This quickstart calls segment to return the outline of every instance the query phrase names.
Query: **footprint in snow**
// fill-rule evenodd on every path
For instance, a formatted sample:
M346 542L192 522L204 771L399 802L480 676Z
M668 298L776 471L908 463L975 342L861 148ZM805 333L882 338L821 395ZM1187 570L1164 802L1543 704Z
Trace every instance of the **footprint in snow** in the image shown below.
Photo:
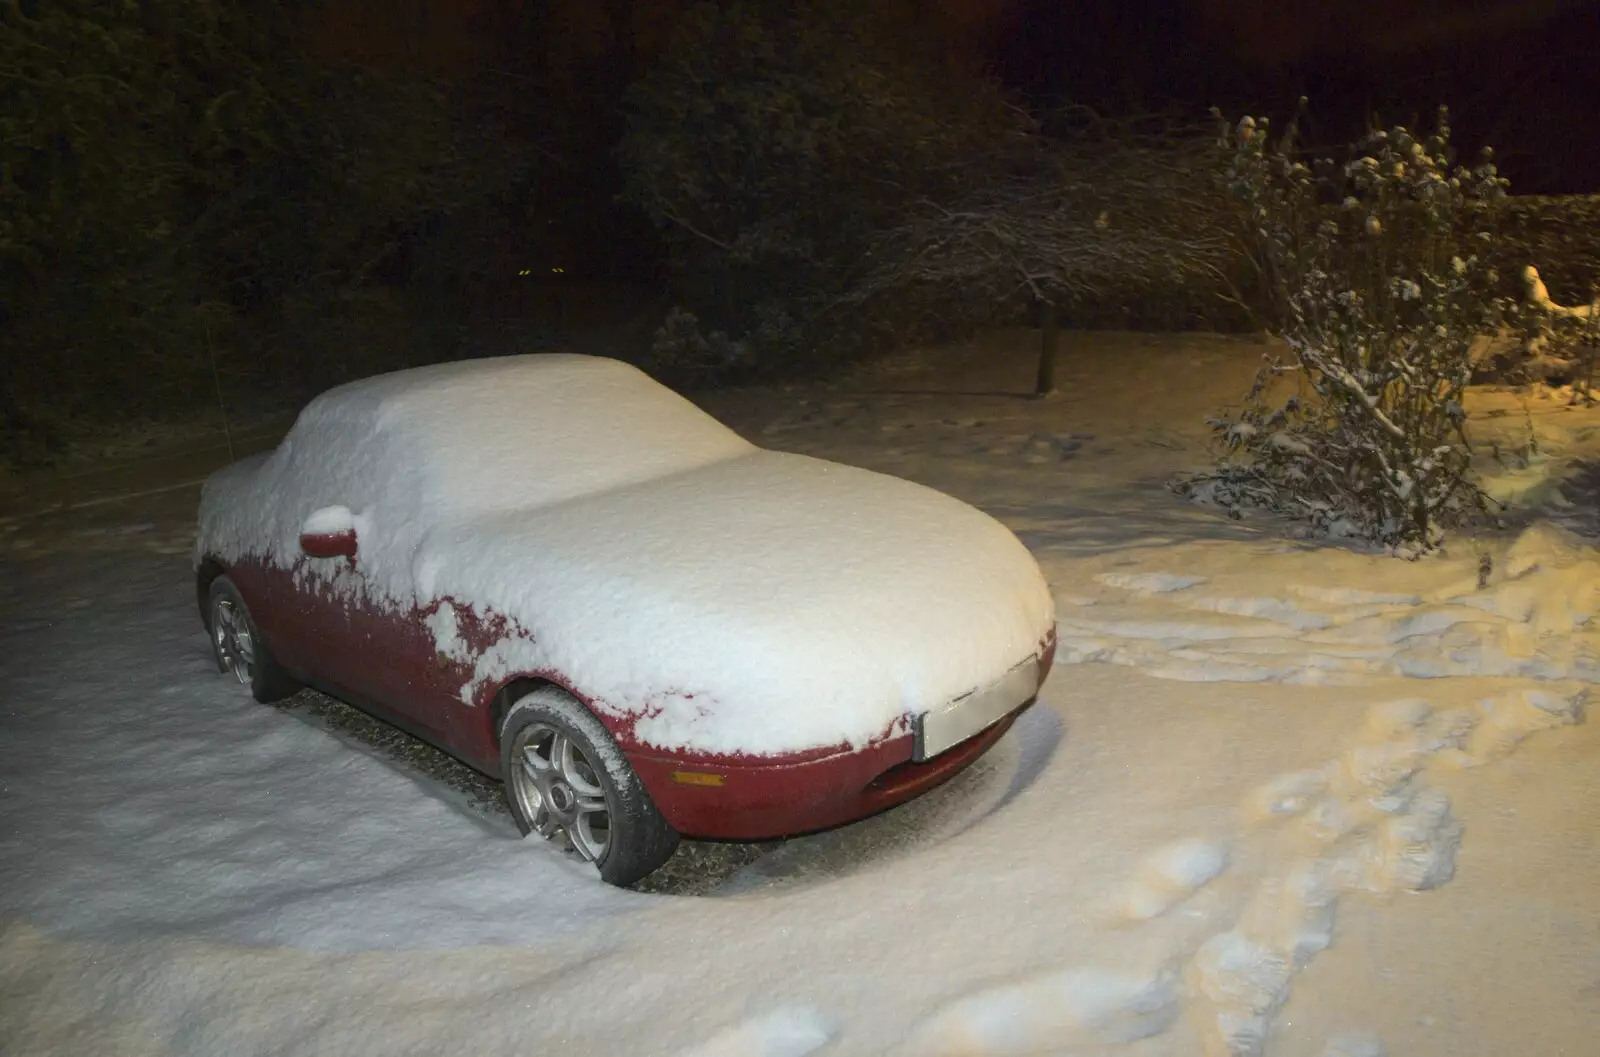
M1202 945L1186 969L1195 1002L1192 1009L1208 1057L1261 1057L1276 1013L1288 998L1292 976L1332 943L1337 890L1330 865L1320 860L1294 862L1280 873L1266 877L1234 928L1211 938Z
M1221 873L1227 867L1228 847L1221 843L1190 839L1168 844L1146 857L1117 901L1117 910L1123 918L1133 921L1149 920L1164 914Z
M797 1007L785 1007L751 1018L724 1030L703 1043L680 1052L677 1057L804 1057L826 1046L837 1035L837 1028L832 1020L813 1010Z
M1209 1001L1209 1008L1200 1023L1207 1057L1258 1057L1263 1052L1271 1019L1287 998L1294 967L1289 956L1254 941L1235 930L1212 937L1197 952L1190 966L1191 985Z
M1431 755L1465 735L1455 713L1436 713L1426 700L1408 699L1372 705L1352 746L1321 768L1280 775L1246 797L1242 814L1258 824L1296 818L1285 834L1281 865L1265 874L1234 927L1204 943L1187 968L1197 999L1194 1009L1209 1057L1257 1057L1264 1052L1273 1018L1288 997L1293 976L1333 942L1337 901L1342 892L1363 891L1381 896L1436 887L1451 879L1462 831L1443 792L1421 785L1419 776Z
M1460 768L1475 767L1507 756L1528 736L1539 731L1584 722L1585 693L1578 691L1558 693L1540 689L1526 689L1483 700L1478 706L1478 720L1457 751L1446 752L1445 762Z
M1364 1032L1338 1034L1330 1038L1319 1057L1387 1057L1387 1050L1377 1036Z
M1056 1053L1070 1047L1127 1043L1166 1031L1179 1015L1178 974L1169 967L1149 975L1093 968L1082 968L1028 978L965 996L932 1016L913 1032L906 1052L923 1057L980 1057Z
M1321 769L1281 774L1259 787L1246 798L1242 811L1245 821L1252 823L1261 823L1301 815L1308 811L1327 788L1329 778Z
M1205 577L1163 573L1122 573L1109 572L1096 575L1094 579L1105 585L1142 594L1161 594L1179 591L1205 583Z
M1422 789L1402 809L1382 822L1361 851L1338 862L1338 877L1343 887L1361 889L1384 898L1405 891L1425 891L1441 886L1454 876L1455 858L1464 832L1461 823L1453 817L1449 797L1438 789Z
M1421 784L1421 774L1432 759L1467 767L1501 758L1532 732L1583 721L1583 694L1522 690L1484 701L1475 709L1436 710L1421 698L1382 702L1370 708L1352 746L1320 768L1280 775L1246 797L1244 815L1257 823L1299 818L1294 853L1264 877L1234 927L1202 944L1185 969L1209 1057L1259 1057L1265 1049L1273 1017L1287 1000L1293 976L1333 942L1336 905L1341 893L1360 891L1384 897L1434 888L1451 880L1463 831L1444 792ZM964 996L931 1016L911 1035L908 1050L916 1055L1021 1055L1130 1042L1166 1031L1177 1017L1181 1001L1178 973L1169 969L1146 975L1095 969L1075 969L1026 979ZM1164 846L1146 858L1116 902L1123 918L1143 922L1166 912L1227 869L1229 850L1225 844L1186 839ZM1357 1034L1330 1038L1322 1057L1383 1057L1385 1049L1374 1037ZM1130 578L1117 585L1172 590L1182 587Z

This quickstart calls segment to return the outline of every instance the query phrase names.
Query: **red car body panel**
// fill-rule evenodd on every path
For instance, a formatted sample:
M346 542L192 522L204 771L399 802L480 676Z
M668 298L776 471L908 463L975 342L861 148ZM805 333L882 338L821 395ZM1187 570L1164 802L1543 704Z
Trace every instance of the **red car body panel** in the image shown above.
M988 750L1008 730L1025 705L977 735L924 763L912 763L913 738L908 734L818 758L794 760L783 757L685 760L631 752L627 756L667 821L682 834L723 839L756 840L790 836L820 830L864 818L915 798L954 776ZM722 776L721 786L683 785L672 775L685 772Z
M201 562L198 587L203 617L210 579L223 571L233 580L278 662L301 680L386 719L492 777L502 778L498 728L505 688L527 682L558 685L586 703L605 724L665 818L680 834L697 838L755 840L791 836L855 821L917 797L954 776L995 744L1032 700L967 740L926 761L913 762L913 735L889 730L863 747L835 746L776 756L718 756L670 753L636 742L629 719L608 714L558 671L523 672L479 688L470 703L462 699L462 688L474 680L472 664L438 653L424 621L445 599L422 611L396 612L353 602L303 573L306 558L287 571L262 559L226 566L214 561ZM502 617L479 619L470 607L457 605L458 635L476 655L504 637L508 624ZM1041 686L1053 663L1055 643L1053 631L1039 649ZM350 573L359 571L359 557L341 558ZM318 539L313 551L336 547L336 541Z

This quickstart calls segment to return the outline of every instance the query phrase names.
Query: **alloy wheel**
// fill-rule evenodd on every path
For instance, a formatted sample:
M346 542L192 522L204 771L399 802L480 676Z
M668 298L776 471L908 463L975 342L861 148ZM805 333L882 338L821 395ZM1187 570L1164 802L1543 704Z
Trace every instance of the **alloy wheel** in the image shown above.
M213 613L213 630L218 658L223 670L233 673L240 683L249 685L252 679L255 657L255 644L248 618L231 598L217 599Z
M607 854L611 839L610 811L594 763L567 733L550 724L534 723L518 732L512 748L513 771L509 776L513 793L535 832L548 839L563 831L577 853L587 861L598 862Z

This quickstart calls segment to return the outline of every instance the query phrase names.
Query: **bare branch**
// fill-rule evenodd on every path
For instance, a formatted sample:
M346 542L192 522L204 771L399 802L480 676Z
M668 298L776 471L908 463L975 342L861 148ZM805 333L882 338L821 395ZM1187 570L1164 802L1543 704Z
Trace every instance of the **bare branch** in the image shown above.
M727 252L734 252L734 246L702 231L690 222L669 210L663 209L660 214L665 219L680 227L692 235Z
M1062 303L1077 299L1117 298L1134 289L1159 288L1199 282L1224 286L1222 265L1232 254L1226 214L1232 208L1213 182L1217 167L1210 140L1139 138L1105 129L1097 115L1089 119L1096 131L1039 157L1033 170L983 186L954 202L919 201L904 221L882 235L873 246L875 265L851 294L857 302L912 286L976 288L1001 301L1024 289L1039 301Z

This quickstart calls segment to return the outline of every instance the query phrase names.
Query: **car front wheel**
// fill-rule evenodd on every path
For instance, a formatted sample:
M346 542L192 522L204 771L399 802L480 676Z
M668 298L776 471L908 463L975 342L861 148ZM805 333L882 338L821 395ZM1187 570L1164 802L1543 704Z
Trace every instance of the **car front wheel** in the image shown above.
M600 721L577 700L562 690L546 687L521 696L508 709L501 727L502 766L508 803L521 832L551 838L562 833L580 858L595 863L603 880L620 887L633 884L665 863L677 847L679 836L662 817L638 777Z
M290 696L298 690L298 685L278 664L234 584L225 576L219 576L211 584L208 597L208 624L214 653L220 670L235 677L250 688L257 702L268 703Z

